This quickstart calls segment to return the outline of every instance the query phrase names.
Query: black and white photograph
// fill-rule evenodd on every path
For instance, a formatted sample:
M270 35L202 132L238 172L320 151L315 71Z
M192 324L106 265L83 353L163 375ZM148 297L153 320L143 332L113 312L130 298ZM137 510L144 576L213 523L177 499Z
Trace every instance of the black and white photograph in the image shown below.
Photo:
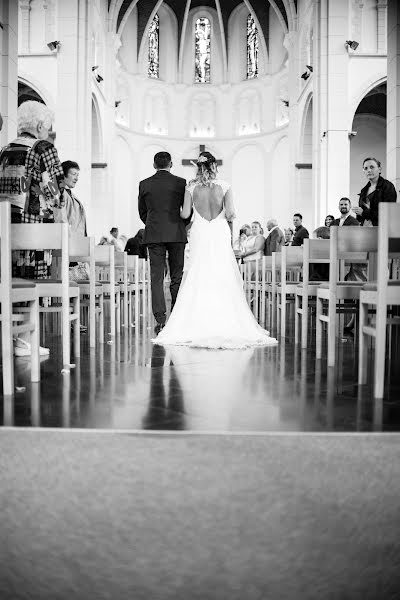
M400 0L0 0L0 600L400 600Z

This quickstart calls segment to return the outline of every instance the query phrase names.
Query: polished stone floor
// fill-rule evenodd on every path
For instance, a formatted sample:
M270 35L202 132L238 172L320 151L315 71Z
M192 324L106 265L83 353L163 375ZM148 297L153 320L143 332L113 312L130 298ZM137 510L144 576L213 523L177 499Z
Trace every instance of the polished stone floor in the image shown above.
M338 339L338 368L327 369L325 360L317 361L313 348L305 351L295 347L291 338L281 339L277 347L221 351L175 347L165 348L151 344L152 330L147 328L137 336L132 329L126 330L111 344L98 345L95 352L88 349L87 335L82 334L82 355L69 375L61 374L60 340L56 336L45 341L51 348L50 357L41 361L41 383L33 384L29 381L29 358L16 358L16 385L20 388L13 399L0 397L0 424L4 426L79 428L138 430L172 430L228 432L400 431L400 375L396 365L400 356L398 339L392 339L392 359L387 362L387 385L383 402L373 402L371 382L365 386L357 386L357 349L352 335Z

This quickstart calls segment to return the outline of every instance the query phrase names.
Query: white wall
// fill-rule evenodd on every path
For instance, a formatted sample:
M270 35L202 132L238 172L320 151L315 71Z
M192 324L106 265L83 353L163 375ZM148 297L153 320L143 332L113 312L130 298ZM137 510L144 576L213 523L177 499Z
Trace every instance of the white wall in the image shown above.
M249 144L241 148L234 154L232 162L232 188L236 213L236 219L234 225L235 236L237 236L240 226L245 223L250 223L255 220L260 221L265 230L266 199L265 192L265 163L263 151L258 145L251 145Z
M353 204L358 204L358 195L361 189L367 182L362 169L362 163L365 158L370 157L374 157L381 161L382 165L382 174L385 178L386 166L385 162L386 152L386 121L381 117L374 115L360 115L356 115L353 124L353 128L358 134L351 140L350 149L350 197Z

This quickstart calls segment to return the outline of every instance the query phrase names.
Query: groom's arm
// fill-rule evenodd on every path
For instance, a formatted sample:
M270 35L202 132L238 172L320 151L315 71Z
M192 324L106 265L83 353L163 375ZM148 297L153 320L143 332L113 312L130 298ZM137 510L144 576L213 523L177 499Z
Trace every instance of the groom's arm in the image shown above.
M147 208L143 194L142 182L140 182L139 186L138 207L139 215L143 223L146 224L147 216Z

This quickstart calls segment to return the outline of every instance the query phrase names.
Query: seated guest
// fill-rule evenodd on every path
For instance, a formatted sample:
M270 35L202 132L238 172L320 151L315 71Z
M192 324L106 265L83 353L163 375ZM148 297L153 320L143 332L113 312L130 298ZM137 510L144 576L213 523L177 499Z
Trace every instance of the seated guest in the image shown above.
M351 215L351 202L349 198L344 197L339 200L339 211L341 214L340 218L338 218L333 221L333 225L338 226L359 226L359 221L355 217Z
M330 227L332 224L334 220L334 216L332 215L327 215L324 223L325 227Z
M293 239L291 245L294 246L302 246L304 238L309 238L309 233L307 229L302 225L302 221L303 217L300 213L295 213L293 217L293 223L295 227L295 231Z
M329 226L321 226L314 230L312 236L315 239L330 239L330 231Z
M126 244L125 249L128 255L137 255L141 258L146 258L146 247L143 245L144 229L139 229L135 236L131 238L129 238Z
M264 249L264 256L272 256L272 252L280 252L282 247L285 243L285 237L278 225L277 221L275 219L271 219L267 221L267 228L269 232L265 242Z
M110 244L115 246L115 250L123 252L125 248L126 243L126 239L125 236L121 236L119 235L119 231L117 227L112 227L110 231L111 237Z
M233 248L235 255L240 256L244 252L245 248L245 243L247 240L249 236L250 229L249 227L249 232L242 228L239 232L239 236L233 245Z
M294 233L294 231L293 229L289 227L284 229L285 241L285 246L289 246L291 245Z
M58 223L68 223L70 227L71 232L80 234L83 236L87 236L86 222L86 216L84 207L72 191L78 181L80 169L78 163L69 160L63 162L61 165L63 169L66 193L64 193L65 205L60 208L54 208L54 221Z
M244 246L244 250L241 254L243 262L247 262L254 261L262 258L264 249L265 241L263 234L263 230L260 223L258 221L254 221L251 225L251 234L245 242Z

